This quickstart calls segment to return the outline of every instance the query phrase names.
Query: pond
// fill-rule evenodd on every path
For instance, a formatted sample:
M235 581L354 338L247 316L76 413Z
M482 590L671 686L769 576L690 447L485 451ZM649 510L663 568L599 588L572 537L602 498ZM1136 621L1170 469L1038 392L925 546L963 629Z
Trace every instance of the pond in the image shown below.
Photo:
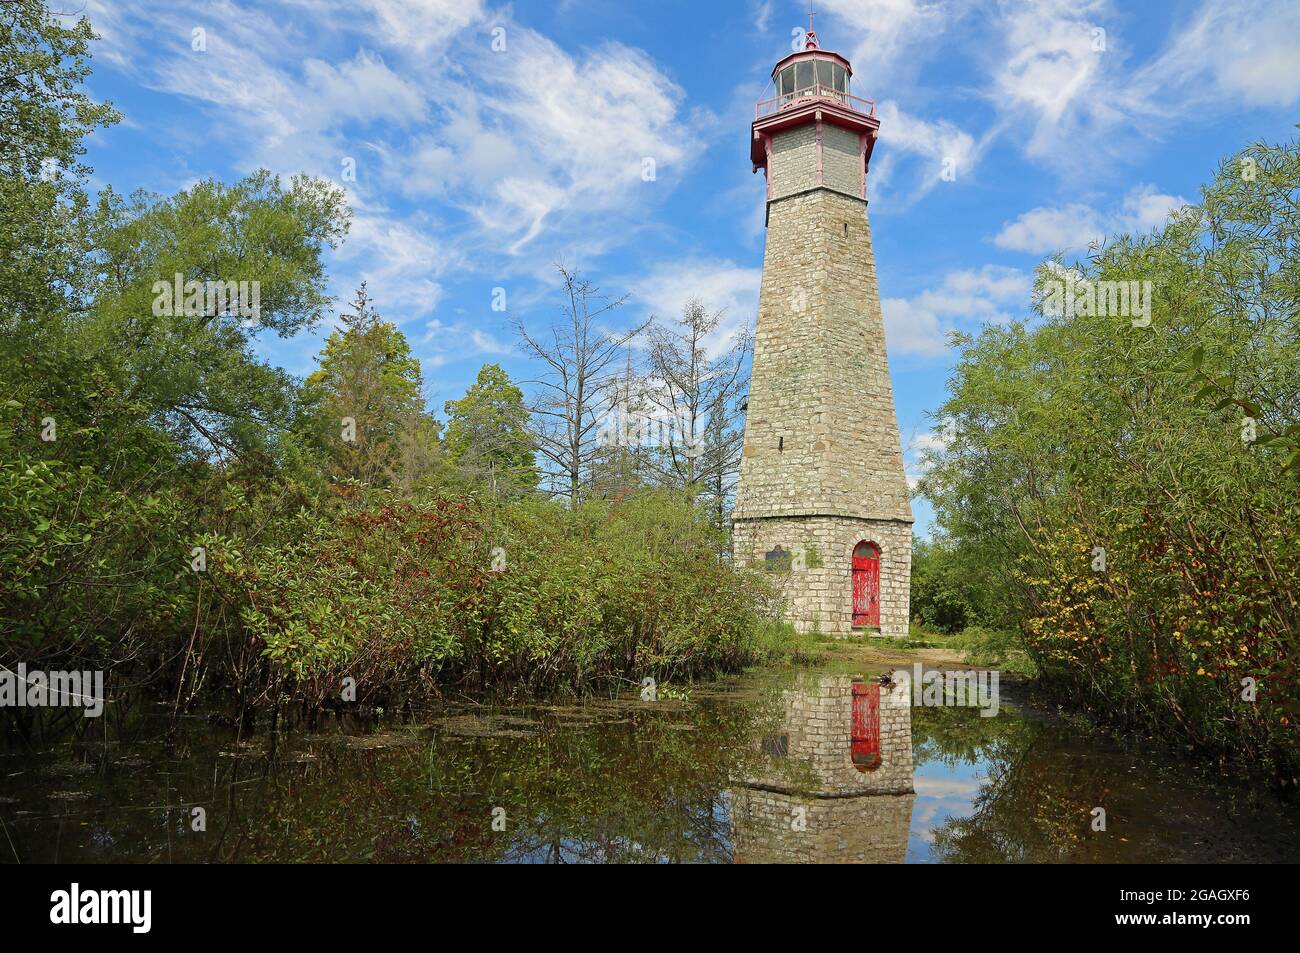
M499 705L451 702L414 716L242 737L198 714L175 719L162 705L111 705L100 720L58 711L21 736L10 729L0 742L0 859L6 862L843 862L1263 862L1300 860L1300 813L1262 787L1159 748L1080 729L1003 691L996 716L983 718L977 708L914 706L903 682L880 686L879 670L854 675L810 671L760 671L642 701L637 693L578 702ZM1105 830L1096 830L1095 808L1104 809Z

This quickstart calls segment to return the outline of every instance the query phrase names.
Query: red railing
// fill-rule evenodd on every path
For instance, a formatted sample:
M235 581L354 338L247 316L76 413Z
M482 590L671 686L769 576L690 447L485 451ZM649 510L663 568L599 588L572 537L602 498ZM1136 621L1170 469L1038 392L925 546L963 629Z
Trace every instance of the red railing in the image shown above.
M841 105L871 117L875 116L876 105L873 101L854 96L843 91L820 85L815 85L794 92L756 103L756 118L761 118L814 99L823 99L836 101Z

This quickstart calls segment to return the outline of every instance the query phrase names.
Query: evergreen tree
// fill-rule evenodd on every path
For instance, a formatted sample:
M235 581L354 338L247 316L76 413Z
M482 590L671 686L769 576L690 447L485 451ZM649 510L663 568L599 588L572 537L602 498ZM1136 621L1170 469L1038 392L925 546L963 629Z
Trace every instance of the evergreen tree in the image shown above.
M350 310L340 315L343 327L332 332L318 361L321 367L306 380L307 399L315 410L318 437L326 448L334 478L355 480L370 486L392 486L409 492L436 472L442 460L438 442L439 424L424 410L422 373L405 337L395 324L383 321L374 308L364 281L357 291Z
M498 364L484 364L463 398L446 402L444 409L448 421L443 446L462 480L485 483L495 497L510 497L536 489L538 481L534 442L527 429L529 416L522 392Z

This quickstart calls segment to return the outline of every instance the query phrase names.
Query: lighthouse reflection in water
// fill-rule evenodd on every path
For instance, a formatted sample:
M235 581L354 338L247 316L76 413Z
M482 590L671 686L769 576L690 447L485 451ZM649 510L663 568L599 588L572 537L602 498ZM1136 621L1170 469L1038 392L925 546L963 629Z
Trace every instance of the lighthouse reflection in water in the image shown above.
M782 694L783 711L779 727L761 738L762 754L743 778L736 778L731 790L734 860L741 863L903 863L914 801L910 692L906 680L882 676L863 678L841 675L805 676Z

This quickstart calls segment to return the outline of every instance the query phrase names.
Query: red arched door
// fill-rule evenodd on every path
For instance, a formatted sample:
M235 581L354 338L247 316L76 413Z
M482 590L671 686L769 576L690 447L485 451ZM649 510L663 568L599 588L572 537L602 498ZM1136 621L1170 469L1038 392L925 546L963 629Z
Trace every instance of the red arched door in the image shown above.
M852 684L851 711L851 760L857 770L863 772L876 769L881 763L880 724L880 685L874 682L869 684L860 679L855 679Z
M852 555L852 626L880 626L880 549L872 542L863 541L856 545Z

